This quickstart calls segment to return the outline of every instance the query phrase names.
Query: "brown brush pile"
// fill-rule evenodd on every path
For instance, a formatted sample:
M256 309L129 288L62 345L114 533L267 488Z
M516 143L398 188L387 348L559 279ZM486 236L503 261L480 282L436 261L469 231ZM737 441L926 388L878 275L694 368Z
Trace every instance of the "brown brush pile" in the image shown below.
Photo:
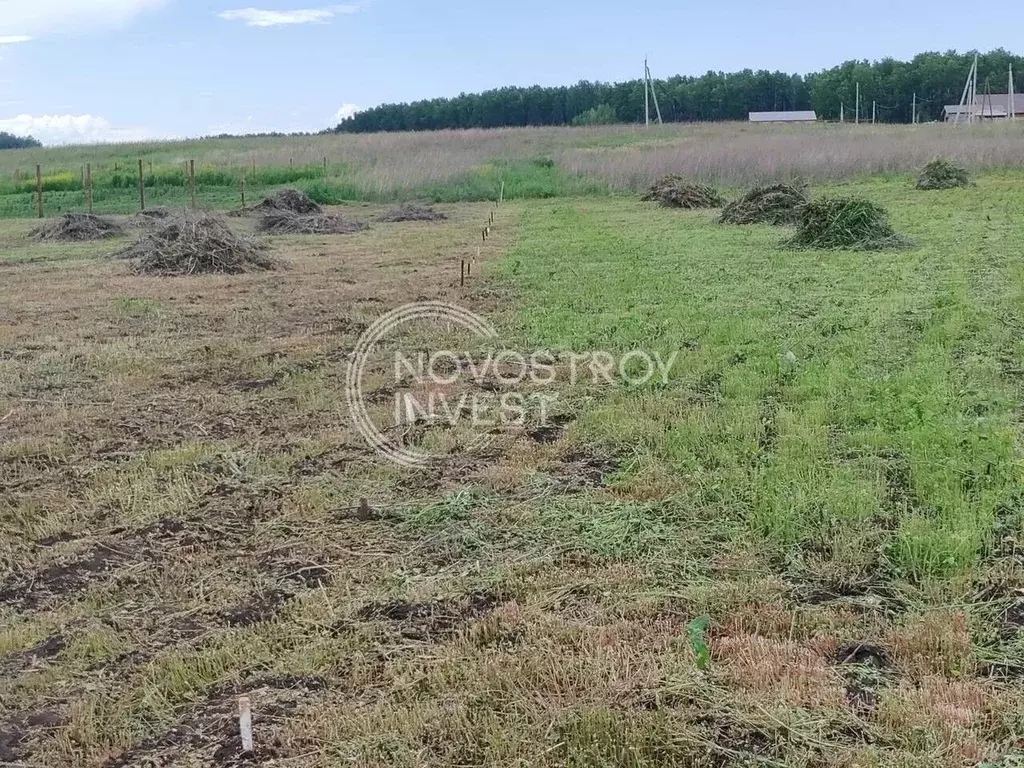
M305 215L287 211L270 211L261 216L256 228L261 232L271 234L349 234L367 229L367 224L350 220L338 215L318 213Z
M776 184L771 186L756 187L747 192L743 197L726 205L719 220L722 223L743 225L757 223L765 223L773 225L784 225L795 224L799 219L801 207L807 204L808 198L802 189L786 184Z
M111 219L87 213L65 213L58 217L47 221L32 230L29 237L44 242L81 242L102 240L124 234L124 230L120 224Z
M179 218L171 218L167 222L140 236L137 241L116 255L122 258L133 260L134 271L139 274L172 276L202 274L237 274L271 269L276 266L274 260L267 256L267 245L234 233L223 219L210 215L186 214Z
M392 210L378 216L376 220L380 222L440 221L448 219L447 215L428 206L412 204L408 204Z
M681 176L675 175L668 175L661 178L653 184L642 200L658 202L661 206L685 209L716 208L722 206L725 201L715 188L707 185L692 183Z
M164 207L158 207L139 212L130 222L138 226L149 227L158 225L164 222L171 217L171 211Z
M291 188L287 188L278 191L265 198L259 204L229 212L231 216L259 215L280 212L288 212L296 214L308 215L322 213L322 208L304 192Z

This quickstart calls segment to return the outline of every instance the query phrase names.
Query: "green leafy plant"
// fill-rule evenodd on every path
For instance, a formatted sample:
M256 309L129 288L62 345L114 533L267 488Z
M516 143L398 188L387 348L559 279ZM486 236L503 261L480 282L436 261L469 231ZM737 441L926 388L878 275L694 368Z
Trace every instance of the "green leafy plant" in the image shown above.
M709 669L711 661L710 649L707 637L707 632L711 625L711 618L707 616L701 616L691 621L687 627L689 645L694 653L697 668L703 671Z

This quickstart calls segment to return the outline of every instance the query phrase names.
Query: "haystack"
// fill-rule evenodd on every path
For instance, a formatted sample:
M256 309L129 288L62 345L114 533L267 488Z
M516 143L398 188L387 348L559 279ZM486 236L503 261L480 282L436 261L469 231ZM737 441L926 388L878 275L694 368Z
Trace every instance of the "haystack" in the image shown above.
M917 188L923 190L946 189L971 186L972 182L966 169L956 165L950 161L940 158L936 158L927 164L918 178L916 184Z
M115 255L134 261L134 271L141 274L178 276L209 273L236 274L273 269L276 263L267 254L267 245L234 233L224 220L215 216L186 213L183 217L169 219L166 223L140 236L137 241Z
M812 201L801 207L795 236L783 243L794 248L866 250L880 250L912 247L913 243L908 238L895 232L889 222L885 209L863 198L851 197L826 197Z
M87 213L64 213L59 217L46 221L31 231L30 237L43 242L81 242L102 240L124 234L124 230L120 224L111 219Z
M424 206L415 204L408 204L392 210L378 216L376 220L382 222L438 221L448 219L447 215L428 206Z
M686 209L713 208L722 206L725 202L717 190L708 185L691 183L683 177L676 175L666 175L654 183L642 200L659 202L662 206Z
M786 184L777 184L769 186L756 187L747 192L743 197L726 205L720 218L720 223L740 224L765 223L773 225L787 225L796 223L799 217L801 207L807 204L808 198L802 189Z
M348 234L357 232L367 229L367 224L360 222L352 221L339 215L323 214L312 214L306 215L285 211L268 211L260 219L257 225L259 231L269 234Z
M267 213L282 211L305 215L322 213L322 208L304 192L291 188L285 188L278 191L266 197L258 204L230 212L230 216L261 215Z

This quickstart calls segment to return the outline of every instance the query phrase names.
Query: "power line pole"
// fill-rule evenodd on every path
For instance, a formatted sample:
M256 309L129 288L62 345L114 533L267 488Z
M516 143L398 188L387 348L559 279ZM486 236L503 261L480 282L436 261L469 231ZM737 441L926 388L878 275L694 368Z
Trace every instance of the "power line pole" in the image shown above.
M877 102L873 100L872 105L872 124L873 126L876 122L876 108Z
M644 65L645 71L644 80L645 102L645 127L649 128L650 124L650 110L649 85L647 60L645 57Z
M977 64L977 58L969 71L957 112L953 123L959 124L962 114L966 110L968 114L968 123L973 122L972 116L973 110L973 96L971 93L971 88Z
M650 93L653 98L657 116L658 124L663 125L662 117L660 112L660 108L653 82L653 78L651 77L650 70L645 61L645 73L650 89Z
M1015 121L1015 87L1011 62L1009 66L1008 102L1009 121Z
M856 95L855 118L855 124L859 124L860 108L860 85L857 81L856 88Z
M917 125L917 119L916 96L916 91L913 95L912 114L912 125Z
M841 102L840 118L840 122L843 123L845 122L844 104Z

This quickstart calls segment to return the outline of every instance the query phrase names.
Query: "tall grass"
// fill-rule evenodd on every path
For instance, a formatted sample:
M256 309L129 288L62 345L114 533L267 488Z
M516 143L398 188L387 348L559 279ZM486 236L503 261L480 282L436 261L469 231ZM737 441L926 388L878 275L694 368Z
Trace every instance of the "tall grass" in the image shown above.
M194 160L201 201L210 205L232 205L244 178L251 195L284 184L300 185L324 203L354 200L389 201L418 197L441 202L491 198L504 180L508 197L546 197L639 190L664 173L678 173L703 181L735 186L778 180L836 181L869 174L914 172L936 156L945 156L973 171L1024 166L1024 123L960 126L937 124L924 126L693 124L670 125L646 130L638 126L598 126L582 128L541 128L226 139L0 151L0 215L27 215L33 208L36 163L41 166L48 210L76 209L84 205L83 168L89 162L97 200L104 200L110 210L132 209L139 159L143 160L144 186L172 204L187 201L186 162Z

